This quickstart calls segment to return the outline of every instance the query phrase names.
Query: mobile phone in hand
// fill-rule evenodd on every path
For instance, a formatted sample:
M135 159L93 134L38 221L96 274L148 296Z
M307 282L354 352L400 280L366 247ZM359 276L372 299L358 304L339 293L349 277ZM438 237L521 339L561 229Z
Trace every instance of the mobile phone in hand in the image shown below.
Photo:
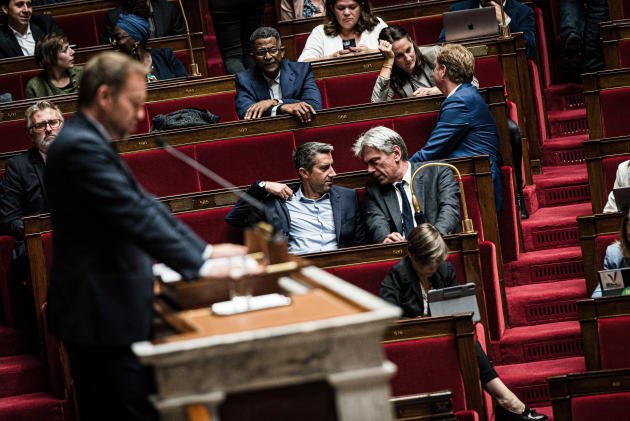
M348 39L342 40L343 49L346 50L348 50L353 47L356 47L356 42L354 38L352 39Z

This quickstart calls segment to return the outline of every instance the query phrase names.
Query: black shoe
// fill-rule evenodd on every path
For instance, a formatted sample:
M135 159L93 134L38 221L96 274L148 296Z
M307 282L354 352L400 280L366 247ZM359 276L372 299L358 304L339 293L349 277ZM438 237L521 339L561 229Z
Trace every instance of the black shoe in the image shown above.
M581 81L580 75L582 66L582 41L580 36L575 33L568 34L568 36L564 44L564 55L562 61L562 70L564 75L565 81L569 82L578 83Z
M516 199L517 205L520 209L521 215L521 219L528 219L529 215L524 198L523 192L521 188L518 188L516 192Z
M495 408L495 421L548 421L548 417L543 414L538 414L534 409L527 407L525 409L521 414L514 413L498 405Z

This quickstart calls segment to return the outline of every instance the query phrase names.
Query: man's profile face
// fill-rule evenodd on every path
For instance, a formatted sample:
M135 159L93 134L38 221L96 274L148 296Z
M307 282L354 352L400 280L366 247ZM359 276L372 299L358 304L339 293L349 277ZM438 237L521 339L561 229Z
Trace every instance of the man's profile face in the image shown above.
M128 76L125 84L115 96L114 94L106 106L108 118L107 127L111 134L122 140L135 130L137 123L145 118L145 110L144 105L146 98L146 77L138 73L132 72Z
M7 6L2 5L3 12L7 15L8 24L14 27L20 27L28 25L32 14L32 9L31 0L11 0Z
M279 41L272 37L267 38L262 38L255 40L252 51L252 55L255 60L257 68L270 79L274 79L277 75L280 69L280 64L284 56L284 52Z
M388 154L372 147L364 147L362 151L362 158L364 163L366 164L368 173L377 179L377 180L381 185L394 184L402 179L400 162L401 158L401 154L400 150L397 146L393 146L392 153Z
M444 92L443 88L446 75L446 67L438 62L437 58L436 57L434 64L435 65L434 70L434 78L436 86L437 87L443 92Z
M29 130L29 134L34 144L42 154L46 155L49 147L55 139L62 127L62 121L61 117L57 111L51 108L44 108L46 109L36 111L31 118L31 122Z
M303 168L300 171L303 183L307 183L312 191L319 194L320 196L330 191L333 185L334 177L337 175L333 168L333 159L331 153L317 153L315 158L316 160L314 165L310 173Z

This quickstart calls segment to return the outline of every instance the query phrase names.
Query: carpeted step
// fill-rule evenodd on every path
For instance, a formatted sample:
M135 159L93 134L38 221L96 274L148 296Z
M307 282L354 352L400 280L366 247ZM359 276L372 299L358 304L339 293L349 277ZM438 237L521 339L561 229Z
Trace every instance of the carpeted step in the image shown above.
M589 133L588 132L587 117L586 108L574 108L576 109L562 110L552 110L547 112L551 137L571 136Z
M493 360L496 365L514 364L549 359L570 357L583 355L582 339L579 321L565 321L563 322L549 323L538 325L534 328L530 326L514 327L506 330L500 341L493 342L492 346L493 352Z
M17 355L16 356L4 357L0 358L0 398L44 391L46 383L44 379L44 375L41 362L35 355Z
M549 389L547 381L548 377L571 373L585 372L585 366L584 357L571 357L567 358L556 359L509 365L495 366L495 369L504 383L526 404L536 408L543 406L548 406L550 402Z
M552 206L563 204L583 202L590 202L590 194L587 169L585 163L578 163L580 164L552 166L545 167L543 174L534 176L534 182L536 186L537 199L539 207Z
M576 300L588 298L585 278L559 281L553 283L526 285L506 288L506 293L509 319L511 327L524 326L570 320L577 320L577 309Z
M0 357L3 357L12 355L21 354L26 352L26 342L23 334L19 332L12 328L0 325Z
M585 107L585 102L583 92L583 86L580 84L568 84L556 84L546 88L544 93L546 106L547 110L566 110Z
M578 245L578 231L576 219L579 216L592 214L591 204L587 202L574 204L540 208L527 219L522 221L523 240L525 247L525 251L532 251L553 248Z
M521 253L518 260L504 265L503 276L504 274L504 286L509 287L521 285L536 284L547 282L553 282L558 280L580 278L584 276L582 252L580 246L572 246L570 247L540 250L531 252Z
M571 165L585 162L585 157L582 142L588 139L588 134L579 134L581 135L569 136L565 136L557 138L550 138L542 147L542 163L544 166L567 165Z
M47 393L33 393L9 397L0 398L0 420L5 421L11 421L15 420L24 421L64 421L65 407L65 402L54 398L53 396Z

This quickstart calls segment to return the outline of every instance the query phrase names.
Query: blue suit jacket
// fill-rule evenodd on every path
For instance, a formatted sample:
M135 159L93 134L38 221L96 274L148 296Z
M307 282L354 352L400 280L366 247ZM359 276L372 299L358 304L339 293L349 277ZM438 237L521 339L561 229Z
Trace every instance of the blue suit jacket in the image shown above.
M502 184L500 171L501 159L497 126L488 106L478 92L476 87L468 83L464 83L449 97L442 104L436 125L424 147L413 155L408 161L413 162L420 162L451 158L464 157L480 155L489 155L490 157L497 210L502 210Z
M523 32L527 44L526 49L526 54L527 58L534 59L536 50L536 39L534 14L532 9L516 0L506 0L504 8L506 13L510 18L509 28L511 32ZM452 5L449 10L453 11L471 9L479 7L479 0L463 0ZM441 43L445 42L445 35L443 29L437 42Z
M290 216L289 211L284 201L275 196L268 195L264 188L259 187L257 181L248 189L247 193L259 200L264 202L265 208L264 214L252 207L242 199L238 201L225 218L229 224L238 228L248 227L260 221L270 222L276 228L281 230L285 237L289 238L290 228ZM366 242L364 225L358 202L357 194L353 189L337 186L333 186L330 192L330 198L336 234L337 243L340 248L360 245ZM299 183L294 189L294 192L300 187Z
M282 92L282 102L289 103L305 102L309 104L316 110L322 110L321 99L321 95L315 81L312 69L310 63L294 62L285 59L281 61L280 80L280 84ZM270 99L269 87L261 71L254 67L236 74L236 94L235 105L238 116L242 119L249 107L255 103L265 99ZM264 114L269 116L269 110Z

